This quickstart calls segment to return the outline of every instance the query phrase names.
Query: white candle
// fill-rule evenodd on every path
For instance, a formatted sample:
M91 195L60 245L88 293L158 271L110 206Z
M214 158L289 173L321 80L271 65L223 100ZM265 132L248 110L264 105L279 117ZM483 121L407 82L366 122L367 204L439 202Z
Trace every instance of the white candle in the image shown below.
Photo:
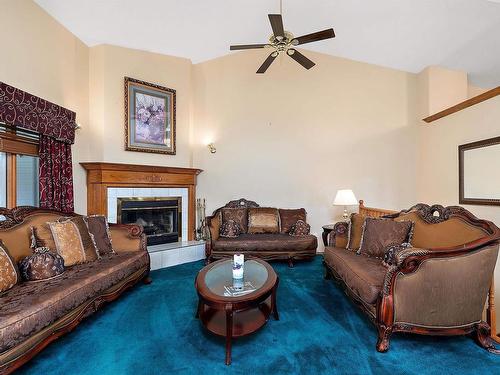
M243 278L244 266L244 255L242 254L235 254L233 260L233 265L232 270L234 279L241 279Z

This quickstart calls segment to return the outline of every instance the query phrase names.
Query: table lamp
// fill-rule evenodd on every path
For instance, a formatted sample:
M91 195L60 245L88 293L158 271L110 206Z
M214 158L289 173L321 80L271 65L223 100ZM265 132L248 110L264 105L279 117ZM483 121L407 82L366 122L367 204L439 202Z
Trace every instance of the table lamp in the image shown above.
M342 217L345 221L349 219L349 215L347 210L347 206L355 205L359 204L352 190L348 189L337 190L333 205L344 206L344 209Z

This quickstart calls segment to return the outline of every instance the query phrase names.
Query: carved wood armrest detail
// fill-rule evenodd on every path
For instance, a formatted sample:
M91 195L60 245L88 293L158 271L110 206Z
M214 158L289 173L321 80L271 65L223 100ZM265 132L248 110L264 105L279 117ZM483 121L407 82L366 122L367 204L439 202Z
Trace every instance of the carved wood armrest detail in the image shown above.
M392 294L393 287L397 273L401 273L405 274L414 272L418 267L422 260L424 260L431 252L430 250L410 247L408 248L400 247L396 249L384 259L385 262L389 264L388 270L385 277L382 291L385 296Z
M110 224L109 223L110 229L125 230L128 232L128 236L131 238L140 238L143 233L143 228L141 225L133 224Z

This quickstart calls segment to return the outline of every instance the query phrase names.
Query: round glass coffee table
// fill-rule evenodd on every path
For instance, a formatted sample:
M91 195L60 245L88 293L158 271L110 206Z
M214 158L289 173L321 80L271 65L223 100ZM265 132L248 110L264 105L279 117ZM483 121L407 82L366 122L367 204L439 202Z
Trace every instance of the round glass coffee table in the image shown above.
M279 317L276 302L276 295L279 279L272 267L264 261L259 259L251 259L244 262L244 286L246 290L241 291L241 283L234 282L232 276L232 260L222 260L209 264L200 271L196 277L195 284L199 299L196 316L209 331L226 338L226 365L231 364L231 354L232 338L239 337L253 333L267 322L271 314L279 321Z

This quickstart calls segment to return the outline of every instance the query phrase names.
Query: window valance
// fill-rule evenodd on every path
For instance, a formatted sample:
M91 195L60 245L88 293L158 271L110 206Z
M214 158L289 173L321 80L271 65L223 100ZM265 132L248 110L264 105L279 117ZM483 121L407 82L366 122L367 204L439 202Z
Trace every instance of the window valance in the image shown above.
M76 113L58 105L4 83L0 81L0 122L34 131L43 135L48 136L65 143L73 144L75 136L75 124Z

